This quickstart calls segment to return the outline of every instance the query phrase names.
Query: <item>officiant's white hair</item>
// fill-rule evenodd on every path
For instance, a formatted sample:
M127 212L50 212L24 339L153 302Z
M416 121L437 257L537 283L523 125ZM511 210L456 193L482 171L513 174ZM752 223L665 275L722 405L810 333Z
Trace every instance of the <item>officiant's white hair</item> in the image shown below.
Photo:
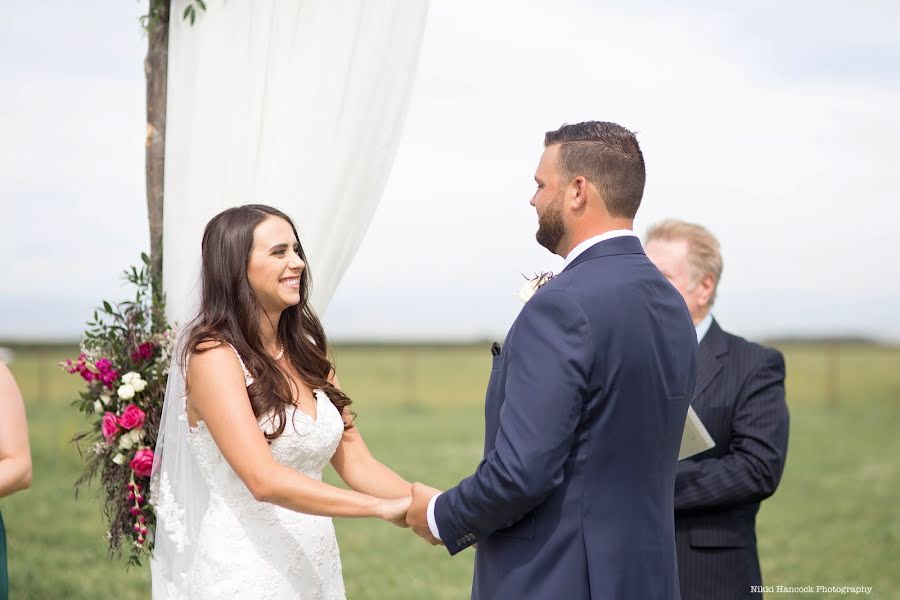
M691 272L692 280L696 283L708 274L714 278L714 288L709 303L711 307L714 303L718 285L721 279L723 268L723 262L719 242L713 234L701 225L674 219L667 219L651 226L646 233L645 245L654 240L669 241L687 241L688 253L688 262Z

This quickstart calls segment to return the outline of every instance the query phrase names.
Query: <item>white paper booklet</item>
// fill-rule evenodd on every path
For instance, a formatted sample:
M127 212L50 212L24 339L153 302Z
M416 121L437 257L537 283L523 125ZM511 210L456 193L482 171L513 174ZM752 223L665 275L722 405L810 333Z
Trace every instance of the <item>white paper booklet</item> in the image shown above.
M716 445L714 441L692 407L689 406L686 419L678 460L681 460L712 448Z

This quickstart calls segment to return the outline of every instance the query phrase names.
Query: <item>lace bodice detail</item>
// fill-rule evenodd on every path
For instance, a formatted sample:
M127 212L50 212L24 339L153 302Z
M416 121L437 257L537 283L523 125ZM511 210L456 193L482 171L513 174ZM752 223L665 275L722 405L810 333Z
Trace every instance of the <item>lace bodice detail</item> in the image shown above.
M292 511L270 503L257 501L225 459L204 422L200 421L188 433L188 447L209 489L209 504L200 526L193 569L189 575L190 599L247 598L345 600L339 552L331 519ZM316 402L316 419L295 406L288 407L285 414L287 422L282 434L270 443L270 449L276 461L316 479L321 479L323 469L335 452L342 437L344 424L339 411L321 389L313 391ZM276 428L271 415L258 420L262 431L271 432ZM253 377L235 350L248 386L253 383Z
M343 421L336 408L322 390L314 390L317 416L315 420L296 406L286 408L285 415L287 422L282 435L271 442L270 449L276 461L317 479L321 479L323 469L329 462L340 442L343 432ZM190 432L189 441L194 456L212 492L235 483L229 475L237 477L225 460L204 422L200 421ZM274 417L266 417L259 422L262 430L270 433L275 430ZM243 484L238 478L237 483Z
M311 417L297 406L287 407L285 414L287 422L282 435L271 442L270 449L276 461L317 479L321 479L323 469L329 462L341 440L344 425L340 414L323 390L315 389L313 393L316 400L316 419ZM204 422L200 420L196 427L190 428L189 442L193 453L211 489L221 488L224 483L233 483L228 476L228 471L236 478L215 443ZM276 429L275 416L271 415L260 419L260 428L269 434ZM234 351L244 374L246 386L252 385L254 380L240 356Z

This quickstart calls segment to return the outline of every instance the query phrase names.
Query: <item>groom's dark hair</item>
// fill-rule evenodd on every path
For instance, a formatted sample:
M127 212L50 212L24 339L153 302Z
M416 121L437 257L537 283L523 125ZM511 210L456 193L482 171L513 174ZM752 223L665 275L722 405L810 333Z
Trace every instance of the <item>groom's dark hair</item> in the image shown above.
M646 176L643 157L635 133L613 122L589 121L575 124L565 124L557 130L545 133L545 148L559 143L559 168L566 182L579 175L584 177L596 186L610 215L614 217L634 219L641 202Z

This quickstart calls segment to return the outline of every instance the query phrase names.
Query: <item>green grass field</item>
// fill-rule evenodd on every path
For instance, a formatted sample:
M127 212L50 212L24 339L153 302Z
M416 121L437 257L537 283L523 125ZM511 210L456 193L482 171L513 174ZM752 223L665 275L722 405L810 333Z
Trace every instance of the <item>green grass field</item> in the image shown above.
M873 598L900 598L900 519L900 435L900 349L842 346L838 360L829 359L821 347L786 347L791 431L788 465L778 493L763 504L758 525L760 554L767 585L863 585L873 587ZM73 348L18 349L11 366L26 399L34 464L33 488L1 501L7 528L12 599L132 599L149 597L148 567L128 569L106 557L105 530L94 492L86 490L76 501L72 485L81 470L79 453L69 441L86 423L68 404L79 388L79 378L62 373L54 364L78 352ZM470 473L480 459L483 435L482 400L490 364L488 347L411 348L337 348L337 371L358 415L357 423L376 456L409 479L447 488ZM373 520L336 521L348 595L353 600L467 599L473 556L469 551L451 559L443 549L429 547L407 532Z

